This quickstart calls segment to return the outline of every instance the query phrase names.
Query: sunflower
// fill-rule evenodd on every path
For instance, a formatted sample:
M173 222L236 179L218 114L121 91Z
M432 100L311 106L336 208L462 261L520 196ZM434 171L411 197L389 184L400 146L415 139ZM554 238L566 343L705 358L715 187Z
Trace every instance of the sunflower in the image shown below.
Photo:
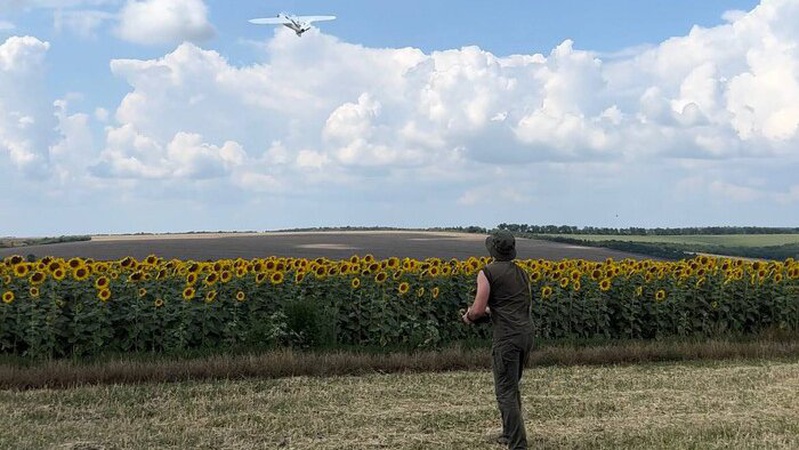
M111 295L111 293L110 289L105 288L98 291L97 296L101 301L106 302L110 299Z
M380 284L386 283L385 282L388 277L388 274L382 271L378 272L377 271L377 275L375 275L375 283Z
M246 299L246 295L243 291L239 290L236 294L236 300L240 302L244 302ZM280 272L275 272L278 273Z
M356 277L352 279L351 284L351 288L353 289L357 289L360 287L361 283L360 279Z
M106 288L110 285L110 280L105 276L101 276L96 279L94 285L98 290L101 289Z
M635 295L641 297L643 293L643 286L637 286L635 290Z
M44 282L46 278L46 274L44 272L36 270L29 278L29 283L33 285L38 285Z
M147 289L142 287L138 289L138 296L140 297L144 297L147 293Z
M144 277L144 272L137 270L130 274L128 280L131 282L136 282L141 281Z
M565 277L560 278L559 283L560 287L565 289L566 288L567 288L570 282L570 278L563 276Z
M30 271L30 265L27 263L21 263L14 265L14 275L20 278L24 277L28 275Z
M530 281L535 283L535 282L539 281L542 275L541 272L536 270L529 274Z
M544 286L541 291L542 298L549 298L552 293L552 288L549 286Z
M425 290L424 286L420 286L417 290L416 293L417 297L421 297L424 296Z
M257 284L262 284L267 279L268 275L267 273L263 272L258 272L257 274L256 272L255 280Z
M602 271L598 269L594 269L591 273L591 277L594 281L598 281L602 276Z
M393 273L392 277L394 280L398 280L402 278L404 274L404 271L400 269Z
M60 267L58 268L52 272L53 278L58 281L62 281L66 276L66 270Z
M38 298L40 295L40 291L38 287L36 286L31 286L29 289L29 293L32 298Z
M666 294L665 290L661 289L656 292L655 298L658 302L662 301L666 298Z
M608 291L611 287L612 283L610 278L605 278L600 281L599 286L602 291Z
M410 287L409 283L405 282L403 282L399 284L398 289L399 294L402 295L406 294L410 289Z
M297 271L294 278L295 284L301 284L305 276L305 272L303 271Z
M81 266L74 269L72 274L74 279L78 281L84 281L88 278L90 274L90 270L85 266Z
M214 285L219 279L219 275L215 272L211 272L205 277L204 282L205 285L210 286ZM261 273L257 274L261 276ZM257 276L256 279L257 281Z
M285 276L283 272L277 271L279 272L273 272L271 276L270 277L270 282L273 286L274 285L282 284L284 280Z
M154 306L157 308L164 306L164 301L162 298L158 298L154 300Z
M773 280L776 283L780 283L783 279L783 275L780 273L778 273L774 275Z
M398 257L392 256L387 261L387 267L393 269L395 269L399 267L400 263L400 261Z
M82 259L76 257L68 260L67 264L70 268L75 269L84 265L84 263Z
M189 272L186 276L186 283L189 285L193 285L197 280L197 274L194 272Z
M3 284L7 285L10 284L11 284L12 280L11 276L6 274L6 275L3 276Z
M581 288L581 284L580 280L575 280L572 284L573 290L576 291L580 291Z
M20 255L12 255L10 256L5 258L5 262L10 265L14 265L22 263L25 259Z
M11 291L5 291L2 296L2 299L5 304L10 304L14 301L15 297L14 293Z
M438 297L440 293L440 288L437 286L435 286L431 291L432 296L434 299L438 298Z
M188 301L195 297L196 291L193 287L189 286L188 286L186 287L185 287L182 293L182 298L183 296L184 300Z
M213 303L215 300L217 296L217 291L215 290L211 290L207 291L204 297L205 304L206 303Z

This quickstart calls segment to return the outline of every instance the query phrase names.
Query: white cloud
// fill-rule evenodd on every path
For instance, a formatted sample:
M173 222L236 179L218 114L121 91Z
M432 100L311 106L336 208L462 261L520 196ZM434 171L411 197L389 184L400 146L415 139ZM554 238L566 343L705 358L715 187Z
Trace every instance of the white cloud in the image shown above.
M29 36L12 36L0 45L0 156L7 155L13 166L26 174L40 176L46 171L47 161L47 139L52 135L53 119L47 100L43 96L45 60L49 47L48 43Z
M109 133L109 142L122 130L131 129L154 157L138 159L142 173L189 176L205 173L197 168L163 172L163 157L178 166L189 161L164 155L178 132L201 135L210 142L238 142L247 168L297 184L297 174L318 169L346 181L374 175L401 177L402 167L426 170L447 163L449 176L476 163L503 164L534 164L541 161L582 162L590 161L623 162L627 166L666 157L717 159L786 154L786 143L796 139L795 93L797 56L787 50L796 42L770 28L779 15L761 12L776 1L767 2L747 15L728 15L729 23L712 29L694 28L689 35L604 62L594 53L577 49L567 40L547 54L498 57L475 47L424 54L414 49L371 49L342 42L313 29L301 39L280 28L265 46L269 63L236 68L218 53L187 44L157 60L114 60L111 70L133 86L115 113L118 124ZM256 150L271 142L280 142L280 158L267 163ZM782 92L771 88L779 83L760 78L760 73L776 71Z
M143 44L164 44L179 43L184 41L199 42L211 38L215 32L207 17L208 11L205 3L201 0L128 0L120 13L120 22L116 32L120 38L131 42Z

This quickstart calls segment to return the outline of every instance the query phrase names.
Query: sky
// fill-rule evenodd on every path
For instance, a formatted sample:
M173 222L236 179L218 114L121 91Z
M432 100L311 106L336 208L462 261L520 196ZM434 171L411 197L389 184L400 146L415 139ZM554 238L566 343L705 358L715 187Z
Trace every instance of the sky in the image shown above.
M415 228L470 226L493 227L501 223L619 227L749 226L798 226L799 218L799 0L546 1L506 0L497 2L333 0L0 0L0 237L202 231L258 231L313 227L364 226ZM336 15L299 37L286 27L250 24L248 19L279 14Z

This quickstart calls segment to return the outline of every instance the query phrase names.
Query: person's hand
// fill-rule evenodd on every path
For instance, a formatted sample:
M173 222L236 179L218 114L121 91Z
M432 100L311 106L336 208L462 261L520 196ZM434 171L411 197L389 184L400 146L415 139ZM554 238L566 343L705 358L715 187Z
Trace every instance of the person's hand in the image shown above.
M462 321L465 323L470 325L474 323L469 319L469 313L471 310L471 308L468 308L465 313L462 314ZM462 309L461 312L463 311Z

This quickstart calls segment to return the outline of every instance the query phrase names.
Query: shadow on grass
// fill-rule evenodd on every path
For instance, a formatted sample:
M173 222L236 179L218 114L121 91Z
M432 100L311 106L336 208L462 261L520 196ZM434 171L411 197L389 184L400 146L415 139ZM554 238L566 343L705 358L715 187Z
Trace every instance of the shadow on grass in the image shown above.
M377 373L434 372L461 370L486 370L490 368L490 350L485 343L476 345L472 343L436 350L379 352L374 349L360 349L328 351L305 351L285 349L207 355L189 354L171 356L146 354L117 356L111 355L92 361L71 359L36 361L7 357L0 367L0 389L68 388L82 385L152 383L198 380L258 378L266 379L299 376L335 376ZM612 365L680 361L709 361L735 359L770 360L799 359L799 335L767 334L762 336L709 340L574 342L552 342L540 344L531 357L530 366L575 365Z

